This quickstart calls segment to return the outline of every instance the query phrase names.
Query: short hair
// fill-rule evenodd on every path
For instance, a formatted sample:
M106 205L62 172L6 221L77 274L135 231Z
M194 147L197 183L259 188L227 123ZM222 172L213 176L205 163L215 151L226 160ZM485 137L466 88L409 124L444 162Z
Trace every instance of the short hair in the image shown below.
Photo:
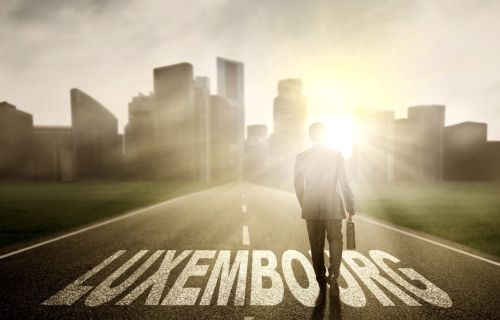
M319 122L314 122L316 123L312 123L309 127L309 135L312 141L314 142L318 142L324 139L326 134L326 126Z

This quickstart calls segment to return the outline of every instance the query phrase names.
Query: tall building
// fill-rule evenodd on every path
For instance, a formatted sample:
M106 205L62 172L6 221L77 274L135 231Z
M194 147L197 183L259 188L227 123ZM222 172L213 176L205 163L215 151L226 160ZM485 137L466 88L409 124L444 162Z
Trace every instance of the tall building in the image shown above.
M33 131L34 133L34 178L38 180L71 181L74 179L73 135L72 127L68 126L35 126Z
M393 141L392 141L394 126L394 111L381 111L357 108L354 114L354 133L353 150L351 162L354 175L357 179L371 181L385 181L393 179Z
M485 149L487 141L487 123L465 122L445 127L444 132L444 178L447 180L480 180L484 179L484 170L482 165L483 153Z
M125 129L125 147L129 169L129 173L138 178L152 178L155 172L155 165L154 161L156 146L155 113L155 103L153 94L147 95L139 93L139 95L132 98L128 105L129 117L129 121Z
M197 151L196 165L197 171L197 178L208 182L211 178L211 162L210 135L211 131L210 124L210 81L208 77L196 77L194 81L196 117L196 127L197 131L196 135Z
M31 114L19 110L13 105L5 101L0 103L0 178L31 178L33 173L33 164L32 160L33 148L33 118Z
M307 110L306 100L302 93L302 81L299 79L287 79L278 81L278 96L274 99L273 106L273 133L271 139L273 151L279 156L287 158L294 158L297 153L303 150L307 143L307 134L306 130Z
M234 119L237 113L237 109L230 105L226 99L217 95L210 95L210 139L211 161L211 174L214 179L223 180L232 179L238 176L238 156L234 149L234 132L237 124L227 119Z
M118 132L118 123L117 118L102 105L90 96L78 89L71 89L71 113L73 132L73 149L75 169L75 177L79 179L108 177L114 175L117 168L117 164L120 160L121 150L121 141Z
M306 126L307 116L307 109L306 100L302 92L302 83L300 79L285 79L279 81L277 87L278 94L273 101L273 132L270 137L270 156L268 159L268 169L266 175L266 179L270 181L280 181L280 187L288 188L293 185L293 173L296 155L304 150L308 145L307 130Z
M356 178L369 181L394 180L399 181L443 181L443 150L445 107L440 105L430 105L428 106L413 106L408 109L408 118L394 120L394 112L390 111L382 112L375 111L357 110L354 117L355 128L352 164Z
M229 106L235 109L234 119L227 119L227 121L234 121L236 124L234 133L231 136L231 140L233 145L232 149L236 151L238 176L241 177L242 173L244 145L245 124L244 91L244 63L219 57L217 59L217 89L218 95L226 99Z
M487 124L476 122L464 122L453 125L447 126L444 132L444 178L447 180L457 181L472 180L500 180L500 141L487 141Z
M156 125L159 153L158 159L159 163L157 175L158 178L187 179L195 179L197 174L196 165L198 159L196 117L196 108L194 98L193 66L187 62L154 69L154 89L156 112Z
M413 127L414 141L412 153L413 159L413 163L415 170L415 180L424 181L443 181L443 142L445 114L445 106L441 105L427 105L425 106L413 106L408 109L408 119Z

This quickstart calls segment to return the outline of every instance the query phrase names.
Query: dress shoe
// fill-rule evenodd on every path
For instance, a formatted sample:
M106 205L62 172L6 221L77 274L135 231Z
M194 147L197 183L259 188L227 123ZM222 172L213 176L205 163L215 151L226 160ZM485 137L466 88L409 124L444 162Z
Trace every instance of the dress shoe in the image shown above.
M329 295L332 297L338 297L339 295L339 288L338 284L337 279L333 277L329 277L328 280L328 284L329 282L330 288Z

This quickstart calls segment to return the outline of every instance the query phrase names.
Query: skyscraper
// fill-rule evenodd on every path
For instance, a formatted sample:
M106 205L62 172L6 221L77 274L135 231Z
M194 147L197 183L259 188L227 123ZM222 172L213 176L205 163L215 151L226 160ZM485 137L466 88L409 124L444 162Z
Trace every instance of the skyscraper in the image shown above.
M113 175L121 155L121 140L118 134L118 119L101 104L90 96L78 89L71 89L71 112L73 136L73 149L76 178L96 178L109 176Z
M306 126L307 116L307 109L306 100L302 93L302 81L299 79L285 79L279 81L277 87L278 95L274 98L273 105L273 132L270 138L270 156L268 159L268 169L266 173L266 179L270 180L279 181L281 187L287 187L293 185L293 171L296 155L307 147L307 130Z
M33 131L33 118L31 114L19 110L13 105L5 101L0 103L0 178L30 178L32 174Z
M181 63L173 65L154 69L154 89L156 112L156 125L159 153L158 159L159 163L157 175L158 178L189 179L196 179L197 147L196 108L194 98L194 92L193 69L192 65L188 63Z
M484 153L487 143L487 124L475 122L464 122L449 126L444 128L444 178L447 180L482 180L487 179L488 174L485 170Z
M132 99L128 104L129 118L129 122L125 129L125 148L130 172L134 177L152 178L155 172L156 163L154 161L156 146L155 117L155 102L153 94L148 95L140 94Z
M237 113L237 109L230 105L226 99L217 95L210 95L210 139L211 161L211 174L214 179L224 180L236 178L238 172L237 168L238 164L238 159L234 143L234 134L236 123L232 121L228 121L228 119L234 119Z
M423 106L413 106L408 109L408 120L413 127L413 139L414 143L413 148L413 162L415 170L415 179L422 181L443 181L443 139L445 115L445 105L425 105Z
M196 127L197 131L196 135L197 151L196 168L197 166L197 178L203 180L207 181L211 179L211 165L210 130L210 81L208 77L196 77L194 82L196 117Z
M278 96L274 99L273 106L273 132L271 140L273 151L282 157L290 157L294 158L297 153L303 150L306 145L307 137L306 129L307 109L306 100L302 93L302 81L299 79L287 79L278 81Z
M74 174L73 138L73 129L69 126L35 126L33 130L34 134L34 152L33 156L34 168L34 178L38 180L72 181Z
M234 121L236 124L234 133L231 138L232 143L237 154L237 164L238 176L241 177L242 173L245 128L244 89L244 63L219 57L217 59L217 87L218 95L226 99L229 106L235 109L234 119L227 119L227 121Z

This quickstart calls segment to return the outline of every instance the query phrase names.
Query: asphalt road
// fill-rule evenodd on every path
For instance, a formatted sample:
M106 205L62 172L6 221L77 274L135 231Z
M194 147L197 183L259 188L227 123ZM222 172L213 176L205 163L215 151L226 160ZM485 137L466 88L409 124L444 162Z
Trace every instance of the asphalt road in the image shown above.
M312 308L317 291L313 281L308 281L311 271L305 222L301 219L297 202L292 194L245 183L226 185L178 198L22 252L0 258L0 319L44 318L67 319L286 319L328 318L341 319L500 319L500 265L479 259L369 221L360 217L355 218L357 238L357 251L344 251L340 299L328 299L324 306Z

